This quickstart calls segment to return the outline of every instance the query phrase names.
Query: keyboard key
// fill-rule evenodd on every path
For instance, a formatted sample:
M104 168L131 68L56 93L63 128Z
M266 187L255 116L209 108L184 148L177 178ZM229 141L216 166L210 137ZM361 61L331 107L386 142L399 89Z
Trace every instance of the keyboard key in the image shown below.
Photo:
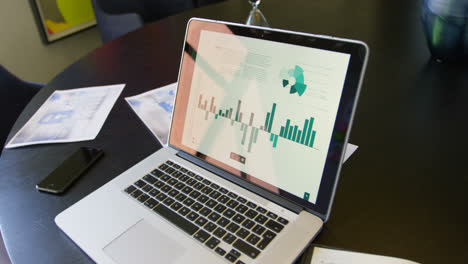
M177 169L180 169L181 167L181 166L177 164L173 164L173 167Z
M203 243L208 240L209 236L210 237L209 233L206 232L202 230L199 230L194 236L194 238L201 242L202 243Z
M186 216L189 220L194 221L196 220L194 219L197 219L199 215L198 214L194 212L191 212Z
M186 185L180 182L178 182L174 187L175 189L182 190L185 186Z
M244 264L246 263L240 260L237 260L236 264Z
M149 175L145 175L143 178L144 180L150 184L154 184L157 180L156 178L148 174Z
M208 208L207 207L203 207L199 212L200 214L204 216L208 216L212 211Z
M242 228L236 233L237 235L238 236L243 239L245 239L250 233L249 231L243 228Z
M181 202L185 199L187 198L187 196L181 193L180 193L174 198L178 201Z
M269 220L265 225L265 226L278 233L279 232L284 228L284 226L273 220Z
M141 188L147 184L142 180L139 180L135 182L134 185L140 188Z
M227 219L223 217L217 221L217 224L221 226L222 227L224 227L230 223L231 222Z
M252 243L250 244L254 245L260 241L260 237L256 236L255 234L251 234L247 239L247 242Z
M227 189L221 187L219 190L221 193L226 194L229 192Z
M266 216L262 215L258 215L255 219L255 221L261 224L264 224L268 219Z
M184 182L189 179L189 177L185 175L183 175L178 178L178 179L180 182Z
M173 189L167 194L172 197L176 197L179 193L180 192L174 189Z
M233 244L233 247L250 257L254 259L259 255L260 251L254 247L243 241L239 239Z
M194 222L201 227L207 223L208 221L206 218L200 217Z
M219 185L215 184L216 183L211 183L210 187L211 187L215 190L219 189Z
M254 203L249 201L248 203L247 201L247 206L249 206L249 207L254 209L258 206Z
M150 186L152 185L147 184L149 185L146 185L141 189L146 192L149 192L154 189Z
M155 197L157 200L162 201L166 198L167 198L167 195L163 194L165 193L161 193L159 194Z
M196 176L196 174L190 171L185 172L190 176L192 177Z
M217 226L212 222L208 222L204 227L205 230L209 232L211 232L216 229Z
M238 196L238 195L232 192L229 192L228 196L232 198L232 199L236 199Z
M260 206L256 208L257 211L263 214L264 214L268 211L262 207L261 208Z
M240 206L237 206L235 210L238 212L243 214L244 213L249 209L248 207L242 204L238 205Z
M139 197L143 192L142 191L137 189L138 190L133 191L130 195L135 198Z
M218 246L215 250L215 252L221 256L224 256L226 253L227 252L223 249L219 247Z
M203 205L197 202L195 203L191 206L191 209L197 212L202 208L203 208Z
M233 263L234 263L234 262L237 258L234 256L230 254L227 254L225 257L227 260Z
M188 198L183 201L183 203L187 206L189 207L194 203L196 202L192 199L190 198Z
M221 196L221 193L217 191L212 191L209 195L211 198L216 199L220 196Z
M178 202L176 202L172 204L171 208L176 211L177 211L184 206L180 203Z
M290 222L289 221L281 217L279 217L278 220L278 222L284 225L286 225Z
M186 185L191 186L195 184L196 182L197 184L197 181L193 179L190 179L186 181L185 184L188 184Z
M203 204L207 202L209 199L209 197L203 194L204 195L199 196L197 200L201 203L203 203Z
M160 204L153 209L153 211L157 213L161 216L181 229L185 232L190 235L193 235L199 228L194 224L190 222L168 208Z
M231 208L233 209L239 204L238 202L234 200L230 200L226 205Z
M169 206L176 201L172 198L170 197L169 197L163 201L164 204L168 206Z
M234 223L230 223L226 228L228 231L234 233L240 228L239 225L238 225Z
M152 186L156 186L155 187L160 189L161 187L165 186L164 182L163 181L159 181L157 182Z
M276 235L272 232L268 230L267 230L263 236L263 239L258 243L257 247L262 250L266 248L271 241L273 240Z
M151 198L152 199L149 199L143 204L147 207L151 209L158 204L160 203L155 200Z
M237 200L238 201L241 203L245 203L248 201L246 199L242 197L238 197Z
M234 249L230 249L232 250L228 253L236 257L237 258L239 258L241 255L242 254L238 251Z
M198 175L193 174L193 176L196 180L200 181L204 180L202 179L204 178Z
M263 235L261 234L266 230L263 226L259 225L256 225L253 229L252 231L257 234L259 235Z
M186 207L183 207L183 208L179 210L179 213L184 216L186 216L190 211L190 209Z
M228 209L224 211L223 215L229 219L233 216L235 215L235 211L231 210L232 209Z
M227 231L219 227L212 233L216 236L216 237L221 238L227 233Z
M221 217L220 215L215 212L211 213L208 217L209 219L215 222Z
M167 174L164 175L159 179L166 182L170 179L172 178Z
M249 219L245 220L242 224L242 226L243 226L247 229L251 229L255 224L255 222Z
M162 187L161 190L162 191L166 193L170 192L172 189L169 185L166 185Z
M211 183L212 182L206 179L203 179L202 182L206 185L210 185Z
M201 195L201 193L195 190L196 191L192 191L189 196L193 198L194 199L195 199Z
M163 170L163 171L169 168L169 166L165 164L161 164L159 167L159 169Z
M183 193L188 194L193 190L191 187L187 186L183 188L182 191Z
M218 204L218 205L214 207L214 210L219 213L222 213L226 208L227 207L221 204Z
M157 169L156 169L150 173L152 174L158 178L164 175L165 174L161 171Z
M236 238L234 235L227 233L229 234L227 234L223 237L223 241L224 241L229 244L232 244Z
M159 195L160 191L156 189L154 189L150 191L149 194L150 195L153 197L155 197L158 193Z
M187 169L182 167L180 170L181 172L186 173L189 171Z
M165 163L169 165L173 165L175 164L171 161L169 160L168 159Z
M128 187L124 190L125 192L130 194L131 193L137 189L135 186L132 185Z
M215 201L211 199L206 203L206 204L207 207L211 208L215 207L218 203Z
M224 195L220 196L217 200L219 202L223 204L224 204L228 201L229 201L230 198L228 196Z
M206 186L200 182L199 182L194 185L193 186L194 189L199 190L201 190ZM203 193L207 194L206 192Z
M176 184L177 183L179 182L174 178L171 178L167 183L172 186Z
M277 217L277 215L271 212L269 212L268 211L267 216L273 219L274 221Z
M258 212L255 211L251 209L248 209L250 210L246 213L245 214L246 216L252 219L258 215Z
M233 221L239 224L243 222L245 220L245 216L244 216L240 214L236 214L232 219L232 221Z
M212 237L204 244L207 246L211 249L213 249L217 246L219 245L220 241L214 237Z
M169 174L172 174L175 170L175 169L171 167L165 170L165 172Z
M183 173L179 171L174 172L172 175L174 176L172 177L178 178L183 175Z

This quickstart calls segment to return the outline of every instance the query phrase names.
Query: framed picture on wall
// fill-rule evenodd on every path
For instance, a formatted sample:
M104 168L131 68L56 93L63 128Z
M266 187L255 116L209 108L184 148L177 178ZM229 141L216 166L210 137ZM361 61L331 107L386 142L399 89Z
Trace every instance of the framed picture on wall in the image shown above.
M91 0L30 0L31 4L36 16L40 30L44 38L45 42L49 43L88 28L92 26L96 25L96 21L92 5Z

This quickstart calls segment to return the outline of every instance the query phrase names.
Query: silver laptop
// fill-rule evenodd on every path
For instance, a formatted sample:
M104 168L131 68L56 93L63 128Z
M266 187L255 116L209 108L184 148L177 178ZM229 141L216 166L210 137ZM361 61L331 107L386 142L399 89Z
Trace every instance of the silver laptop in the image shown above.
M364 42L201 19L191 19L187 27L168 146L159 150L58 215L54 221L87 254L98 263L285 263L294 261L315 237L328 219L348 138L368 55L368 48Z

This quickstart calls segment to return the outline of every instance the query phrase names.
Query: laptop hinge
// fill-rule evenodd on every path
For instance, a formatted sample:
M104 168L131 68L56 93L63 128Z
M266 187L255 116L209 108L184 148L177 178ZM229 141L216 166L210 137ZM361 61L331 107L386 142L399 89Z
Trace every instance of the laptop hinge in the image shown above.
M298 214L305 208L272 192L259 186L249 182L248 181L233 174L217 167L201 159L183 151L179 150L177 156L187 160L209 171L222 177L227 180L244 188L262 197L283 207L289 210Z

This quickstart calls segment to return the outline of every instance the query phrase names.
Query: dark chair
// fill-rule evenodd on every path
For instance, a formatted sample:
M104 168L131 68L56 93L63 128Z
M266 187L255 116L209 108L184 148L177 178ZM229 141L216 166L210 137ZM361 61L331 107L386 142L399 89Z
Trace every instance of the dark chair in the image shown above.
M104 43L108 42L120 36L137 29L145 24L194 8L222 1L225 0L92 0L93 7L96 15L97 25Z
M2 151L5 142L10 131L16 120L24 108L44 84L33 83L24 81L18 78L7 70L0 64L0 141L0 155Z

